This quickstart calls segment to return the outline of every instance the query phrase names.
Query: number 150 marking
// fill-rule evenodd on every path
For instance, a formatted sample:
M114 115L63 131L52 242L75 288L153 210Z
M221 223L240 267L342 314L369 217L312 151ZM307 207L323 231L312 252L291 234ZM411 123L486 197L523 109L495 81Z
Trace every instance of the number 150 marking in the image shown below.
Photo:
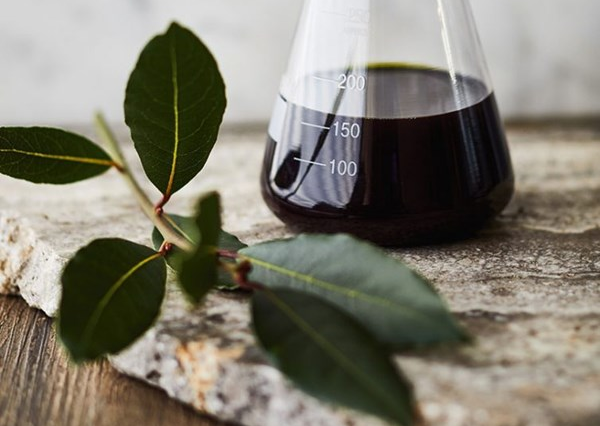
M341 136L342 138L346 138L351 137L355 139L359 138L361 134L361 128L358 123L342 122L335 122L332 126L335 136Z

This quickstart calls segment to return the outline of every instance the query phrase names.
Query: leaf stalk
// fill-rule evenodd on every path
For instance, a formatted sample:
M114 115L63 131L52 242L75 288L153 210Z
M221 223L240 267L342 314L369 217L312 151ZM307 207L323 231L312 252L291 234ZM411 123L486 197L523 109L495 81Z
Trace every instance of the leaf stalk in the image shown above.
M193 252L195 246L175 231L165 218L163 213L159 213L132 173L118 142L112 131L101 113L96 113L94 122L99 135L104 142L111 157L117 165L117 169L135 196L140 207L143 212L152 222L167 241L172 244L187 252Z
M252 270L252 265L249 261L245 260L236 265L234 271L229 271L232 275L235 281L240 288L249 291L264 291L267 289L263 284L249 280L249 275ZM228 255L233 254L238 259L238 255L235 253L224 251L218 251L219 255L225 257L224 254Z
M233 251L218 249L217 252L218 256L224 258L235 260L236 260L240 257L238 253Z

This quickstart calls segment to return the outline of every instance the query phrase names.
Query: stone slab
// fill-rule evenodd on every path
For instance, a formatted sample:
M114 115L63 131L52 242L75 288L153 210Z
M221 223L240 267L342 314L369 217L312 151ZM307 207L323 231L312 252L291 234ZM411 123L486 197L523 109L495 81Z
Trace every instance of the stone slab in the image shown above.
M460 243L389 251L391 255L408 262L433 281L450 306L478 340L474 346L451 350L441 349L398 355L397 362L413 380L427 420L435 426L597 426L600 422L600 164L600 133L592 129L528 129L514 129L509 134L518 178L518 194L502 216L476 237ZM380 425L379 421L355 413L326 406L295 390L261 355L250 332L248 307L245 295L215 292L201 308L191 309L172 285L160 321L138 342L110 362L120 371L162 388L174 398L220 418L250 426ZM31 305L54 317L60 296L59 275L66 259L79 247L95 238L117 236L148 244L151 226L146 222L118 176L112 172L102 178L67 187L36 186L0 177L0 293L19 294ZM217 188L223 196L225 228L249 244L290 234L262 203L257 182L262 157L263 131L229 129L224 132L205 170L196 181L177 196L170 208L179 213L189 212L198 193Z

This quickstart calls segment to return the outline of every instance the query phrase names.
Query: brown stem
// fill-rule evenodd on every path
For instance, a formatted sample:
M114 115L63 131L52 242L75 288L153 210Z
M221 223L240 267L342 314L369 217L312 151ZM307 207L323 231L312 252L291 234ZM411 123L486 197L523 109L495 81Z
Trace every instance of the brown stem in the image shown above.
M157 214L155 207L137 181L132 173L117 141L104 118L101 114L97 114L95 118L96 127L101 137L107 146L112 159L121 166L120 173L134 194L143 212L153 223L162 235L166 241L174 245L187 252L193 252L194 245L175 231L171 225L161 215Z
M171 198L171 194L164 194L160 201L155 205L155 212L159 217L163 215L164 211L164 208Z
M170 243L165 240L162 244L158 252L164 257L165 257L171 252L173 248L173 244Z
M252 270L252 265L249 261L245 260L237 265L234 275L234 279L239 287L246 290L251 291L258 291L266 289L262 284L249 280L249 275Z
M239 254L236 252L222 249L218 249L217 252L218 256L224 258L235 260L237 260L239 258Z
M415 403L414 412L414 422L415 426L426 426L427 422L421 410L419 405Z
M113 165L117 170L118 172L123 173L125 170L123 166L119 163L115 161L113 161Z

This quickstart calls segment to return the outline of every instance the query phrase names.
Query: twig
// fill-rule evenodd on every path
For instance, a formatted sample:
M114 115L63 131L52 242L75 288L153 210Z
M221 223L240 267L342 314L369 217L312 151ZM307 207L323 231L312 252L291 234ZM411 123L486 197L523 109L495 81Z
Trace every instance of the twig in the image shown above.
M117 168L135 196L143 212L152 222L165 239L165 240L185 251L190 252L194 251L194 245L175 231L165 218L161 215L158 215L153 204L150 200L133 175L118 143L102 114L98 113L95 117L95 124L100 136L103 140L113 160L118 164Z

